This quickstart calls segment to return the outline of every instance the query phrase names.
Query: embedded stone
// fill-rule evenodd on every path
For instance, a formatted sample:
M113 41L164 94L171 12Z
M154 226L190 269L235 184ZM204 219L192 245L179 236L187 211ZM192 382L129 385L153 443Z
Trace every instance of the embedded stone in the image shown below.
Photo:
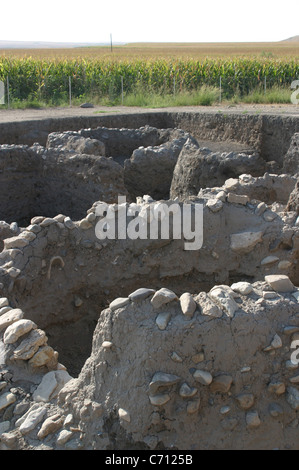
M183 362L183 360L175 351L171 354L171 358L174 362L181 363Z
M156 292L151 300L151 302L154 308L158 308L165 304L178 299L176 295L173 291L170 290L165 288L162 288Z
M27 434L35 428L42 420L47 410L46 407L43 406L36 409L34 409L27 414L26 418L19 428L19 430L22 435Z
M187 413L189 414L193 414L197 412L199 410L200 406L200 399L196 399L198 400L193 400L188 402L187 405Z
M203 352L200 352L192 356L192 358L191 358L194 363L197 364L204 361L205 357Z
M157 406L162 406L167 403L170 399L170 396L167 394L158 394L160 395L150 396L149 397L150 401L152 405Z
M237 204L246 205L249 201L249 197L246 195L241 195L233 193L228 193L227 199L229 203L233 203Z
M229 317L233 317L235 312L239 309L239 306L227 291L220 287L216 286L209 291L209 295L212 299Z
M264 291L262 295L265 300L273 299L279 297L276 295L278 294L274 292Z
M197 305L192 296L190 293L183 293L180 297L180 304L182 312L186 317L192 317L196 309Z
M261 423L258 412L254 410L246 413L246 422L248 427L251 428L256 428L260 426L261 424Z
M35 329L30 332L28 336L24 339L14 351L12 358L23 360L29 360L37 351L39 347L43 345L47 342L47 338L44 331L39 329Z
M223 202L219 199L215 198L216 199L209 199L206 204L206 205L213 213L217 212L221 210L223 206Z
M0 423L0 439L2 440L1 438L3 433L5 433L9 430L10 426L10 421L4 421Z
M180 388L179 393L179 395L183 398L190 398L194 396L197 393L198 389L194 387L190 387L187 383L183 383Z
M194 379L200 383L204 385L209 385L212 383L213 379L212 375L207 371L199 370L198 368L193 374Z
M9 303L8 299L3 297L4 298L0 298L0 309L9 305Z
M201 310L203 315L206 315L215 318L221 318L223 314L223 312L206 294L205 297L200 303Z
M55 373L56 372L52 371L44 375L44 376L41 382L33 394L33 400L37 402L48 402L50 399L50 397L56 388L58 384L56 378Z
M33 321L25 319L22 319L17 321L12 324L6 329L4 334L3 339L4 344L12 344L16 342L20 337L26 334L33 329L37 329L37 326Z
M291 408L298 412L299 408L299 391L297 388L293 387L288 387L287 390L287 394L286 399Z
M131 419L130 414L125 410L121 408L119 408L118 413L120 419L130 423Z
M299 332L299 327L297 326L290 325L292 326L288 326L284 327L283 333L288 336L289 336L293 334Z
M260 216L266 211L267 207L267 206L264 202L260 202L257 206L255 210L255 214L259 216Z
M56 223L56 220L54 218L46 217L46 219L45 217L41 223L40 221L40 226L42 227L46 227L55 223Z
M265 353L266 352L271 351L275 349L278 349L282 347L282 341L279 335L276 334L271 342L271 343L268 347L264 348Z
M276 274L278 275L269 275L265 276L265 281L277 292L285 293L290 292L294 292L295 288L288 276L280 274Z
M1 395L0 396L0 411L12 404L16 401L16 395L10 392L6 392Z
M230 389L233 380L231 376L229 375L223 374L214 377L210 387L211 392L216 393L218 392L223 393L227 393Z
M268 256L264 258L261 262L261 266L269 266L274 264L278 262L279 260L279 258L275 256Z
M222 408L221 406L220 413L220 414L225 415L229 413L231 409L229 406L223 406Z
M292 377L289 379L291 383L297 383L295 384L299 383L299 375L295 375L297 376Z
M24 237L27 240L32 241L36 239L36 234L32 231L26 230L21 233L23 239Z
M287 260L283 260L278 263L278 269L281 270L285 270L289 269L292 265L293 264L289 261Z
M43 439L50 434L57 432L57 430L61 428L63 423L64 418L59 414L55 414L44 421L37 435L37 437L41 440Z
M121 298L116 298L115 300L110 303L109 308L114 311L115 310L119 308L121 308L129 304L130 303L130 299L128 297L126 298L119 297Z
M55 351L49 346L46 345L39 348L39 349L29 361L29 364L33 367L41 367L45 365L53 359Z
M215 197L223 202L225 202L227 197L227 195L225 191L222 190L218 192Z
M141 301L147 298L156 292L154 289L140 288L139 288L129 295L129 299L132 301L136 302Z
M252 394L248 393L241 393L235 397L238 404L242 409L246 410L252 407L254 403L254 397Z
M0 308L0 316L4 314L5 313L6 313L11 310L12 310L12 307L8 306Z
M23 318L24 314L22 310L18 308L14 309L12 309L0 316L0 331L6 328L15 322Z
M239 183L239 180L236 178L230 178L225 181L224 185L227 190L233 190L237 188Z
M57 445L61 445L61 446L65 444L73 435L74 434L73 431L69 431L65 429L63 429L59 434L56 441Z
M156 323L158 327L160 330L164 330L166 329L170 319L171 315L169 312L163 312L158 315L156 319Z
M238 282L231 285L231 289L236 292L242 295L249 295L253 290L253 289L252 285L248 282Z
M248 253L253 250L253 249L258 243L262 241L262 237L263 233L262 231L257 231L259 232L244 232L232 234L230 238L231 241L230 246L232 250L238 253Z
M13 267L9 267L11 268L7 269L7 272L11 278L15 279L16 278L20 275L21 271L20 269Z
M13 237L6 239L3 240L4 244L4 249L6 250L14 248L22 248L26 246L30 243L28 239L23 238L20 236L16 237Z
M65 227L66 227L71 230L75 228L76 226L74 222L72 221L70 217L65 217L64 222Z
M162 387L169 387L177 383L181 380L181 378L175 375L162 372L156 372L152 378L152 379L149 385L149 390L151 395L155 395L159 388Z
M82 230L87 230L92 227L92 225L88 219L86 218L85 218L79 221L79 228L84 229Z
M277 216L277 213L274 212L270 210L268 210L264 212L263 216L264 220L268 222L272 222Z

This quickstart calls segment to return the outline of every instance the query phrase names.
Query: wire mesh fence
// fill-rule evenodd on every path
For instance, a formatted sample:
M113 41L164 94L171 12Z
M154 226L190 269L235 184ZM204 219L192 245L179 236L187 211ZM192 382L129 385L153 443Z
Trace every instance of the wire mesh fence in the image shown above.
M87 100L99 104L123 104L128 96L140 94L144 96L152 94L175 96L185 93L194 93L205 87L214 90L214 100L223 101L237 97L242 98L254 92L265 95L272 89L289 91L289 99L291 103L292 85L299 77L299 70L291 74L263 74L259 69L255 75L246 76L235 68L220 75L196 73L190 75L166 71L157 73L153 69L150 73L128 73L124 75L117 73L87 73L86 70L80 73L67 75L19 74L14 73L5 77L0 77L0 105L8 107L16 107L26 102L56 106L63 105L71 106L79 101Z

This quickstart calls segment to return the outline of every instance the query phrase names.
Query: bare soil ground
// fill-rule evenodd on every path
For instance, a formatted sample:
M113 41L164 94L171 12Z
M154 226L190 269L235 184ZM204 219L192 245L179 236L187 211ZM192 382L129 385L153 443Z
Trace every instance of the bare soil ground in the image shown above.
M191 112L214 113L224 113L231 114L236 113L286 115L294 115L299 116L299 105L295 105L291 104L260 105L256 104L241 104L231 105L221 104L209 107L204 106L165 108L146 108L118 106L113 107L97 106L93 108L82 108L78 106L70 107L47 108L37 109L28 109L24 110L16 109L12 110L4 109L0 109L0 122L12 122L32 120L38 120L50 118L59 118L77 116L93 116L99 114L113 114L117 113L124 114L130 113L159 112Z

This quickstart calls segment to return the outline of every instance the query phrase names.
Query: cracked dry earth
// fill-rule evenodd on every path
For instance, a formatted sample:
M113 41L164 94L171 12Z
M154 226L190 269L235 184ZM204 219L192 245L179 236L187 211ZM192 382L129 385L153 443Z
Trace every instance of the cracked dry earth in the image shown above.
M163 129L147 126L134 129L102 127L49 134L46 145L0 145L0 180L1 184L0 227L0 450L51 450L172 449L187 450L210 449L298 449L299 371L299 287L298 251L299 247L298 193L298 134L294 134L289 149L280 161L265 160L256 149L217 151L201 146L191 134L180 129ZM120 209L118 195L125 196L129 223L136 210L146 227L154 217L161 221L170 206L203 208L203 242L200 249L188 250L183 239L98 239L95 228L105 215L101 210L106 202L113 217Z

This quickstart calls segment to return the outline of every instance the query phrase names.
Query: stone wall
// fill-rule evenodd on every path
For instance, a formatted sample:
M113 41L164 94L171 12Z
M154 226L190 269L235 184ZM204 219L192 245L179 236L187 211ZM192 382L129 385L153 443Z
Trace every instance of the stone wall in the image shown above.
M210 140L215 142L228 141L241 143L245 147L259 151L266 161L275 160L281 164L284 153L288 150L292 135L299 130L299 119L291 116L272 116L266 115L211 113L207 113L187 112L170 113L166 112L154 112L133 114L67 118L41 120L7 123L0 123L0 144L24 144L31 145L35 142L45 145L49 133L70 130L77 131L84 128L95 128L100 126L118 128L136 128L147 125L159 128L178 128L190 133L198 140Z

